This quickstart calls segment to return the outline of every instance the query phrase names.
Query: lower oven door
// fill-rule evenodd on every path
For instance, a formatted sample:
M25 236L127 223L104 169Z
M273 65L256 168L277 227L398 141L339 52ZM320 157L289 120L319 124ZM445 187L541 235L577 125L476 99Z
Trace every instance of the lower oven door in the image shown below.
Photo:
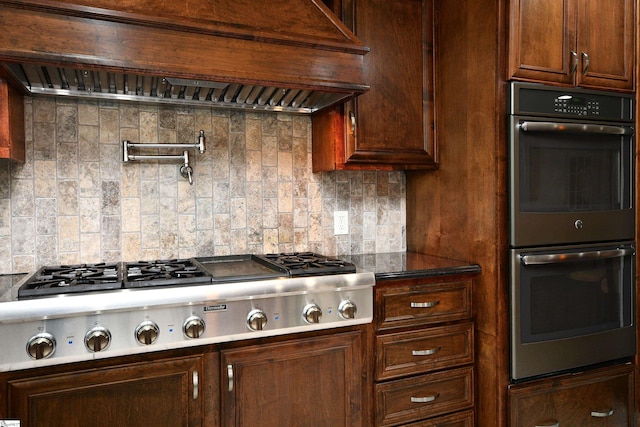
M600 246L574 246L511 250L510 320L511 360L511 379L515 380L544 375L632 356L635 352L635 245L632 241L618 244L608 244Z

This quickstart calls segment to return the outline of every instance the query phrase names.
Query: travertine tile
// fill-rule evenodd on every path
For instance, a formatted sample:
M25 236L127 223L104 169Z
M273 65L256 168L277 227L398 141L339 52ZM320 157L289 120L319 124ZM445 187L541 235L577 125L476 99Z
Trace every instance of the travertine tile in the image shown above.
M0 163L0 254L6 254L0 265L0 273L35 268L38 264L66 261L88 262L245 253L311 250L328 254L363 253L385 250L401 251L406 248L406 180L403 172L345 171L312 174L311 141L311 120L308 116L161 105L149 105L40 97L25 98L25 112L27 160L24 164ZM122 161L122 139L138 143L196 143L200 128L206 132L207 152L202 154L190 148L190 163L194 171L194 186L179 174L180 161ZM350 215L350 234L333 236L333 214L334 210L348 210ZM181 150L145 149L148 154L175 154Z

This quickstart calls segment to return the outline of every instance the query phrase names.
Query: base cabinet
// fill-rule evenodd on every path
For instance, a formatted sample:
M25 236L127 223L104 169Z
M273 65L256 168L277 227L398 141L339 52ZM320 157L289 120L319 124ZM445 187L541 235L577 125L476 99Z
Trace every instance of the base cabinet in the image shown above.
M202 379L204 364L202 355L133 364L101 369L93 369L9 380L7 384L8 418L21 419L21 426L36 427L103 427L124 426L189 427L202 425L204 393L201 387L208 382Z
M525 384L511 386L509 390L510 418L510 427L548 426L613 427L630 427L635 426L634 404L635 400L634 385L634 366L629 364L589 372L546 379Z
M375 425L379 427L396 426L453 426L460 427L473 426L474 388L474 329L472 305L473 277L462 275L455 276L378 281L375 288L375 384L374 389Z
M364 350L365 333L359 331L310 338L221 351L222 374L222 418L225 426L302 426L307 425L317 427L365 427L369 425L365 417L365 395L367 380Z

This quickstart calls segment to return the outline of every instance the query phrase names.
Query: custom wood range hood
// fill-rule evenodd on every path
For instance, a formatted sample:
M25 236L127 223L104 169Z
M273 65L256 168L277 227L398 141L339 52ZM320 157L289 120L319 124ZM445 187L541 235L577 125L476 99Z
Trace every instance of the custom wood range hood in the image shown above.
M320 0L74 0L59 1L39 0L0 0L0 76L22 90L22 94L37 94L225 107L232 108L310 113L365 92L369 88L363 80L363 56L369 50L329 10Z

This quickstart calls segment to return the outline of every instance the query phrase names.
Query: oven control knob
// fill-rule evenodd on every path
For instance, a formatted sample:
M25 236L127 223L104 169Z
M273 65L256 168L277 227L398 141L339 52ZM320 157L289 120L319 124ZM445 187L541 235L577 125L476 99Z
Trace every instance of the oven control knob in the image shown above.
M91 352L97 352L105 350L109 346L111 339L111 334L106 328L98 326L93 328L86 333L84 342L87 349Z
M315 323L319 323L322 316L322 311L320 307L316 304L309 304L303 308L303 317L306 322L311 324Z
M205 323L203 319L197 316L193 316L186 319L183 325L183 332L185 336L192 339L199 338L204 333L205 329Z
M247 316L247 323L248 327L252 330L257 331L263 330L267 323L267 316L262 310L258 309L254 309L249 312Z
M342 318L347 320L355 318L357 311L357 307L353 301L349 300L344 300L339 304L338 311Z
M140 344L147 345L153 344L157 340L159 333L159 328L157 324L151 321L147 320L138 325L135 331L135 338Z
M56 342L54 336L48 333L44 332L38 334L31 337L27 343L27 352L32 359L42 359L50 357L55 351L56 346Z
M584 225L582 220L579 219L574 222L574 224L575 228L579 230L583 228Z

